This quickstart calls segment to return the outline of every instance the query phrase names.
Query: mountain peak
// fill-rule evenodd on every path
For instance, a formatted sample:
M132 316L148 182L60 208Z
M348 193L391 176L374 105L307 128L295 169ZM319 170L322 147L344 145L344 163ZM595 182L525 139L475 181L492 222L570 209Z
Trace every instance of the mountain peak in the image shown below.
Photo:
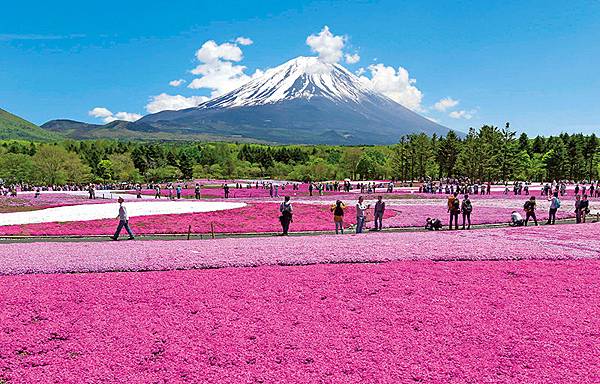
M133 124L146 124L165 130L217 134L221 136L232 136L278 143L363 144L389 144L397 142L402 135L418 132L444 134L448 129L433 122L404 107L378 91L339 64L323 62L316 57L300 56L267 71L244 85L226 94L206 102L196 107L177 111L164 111L144 117Z
M285 100L304 99L309 100L315 97L324 98L337 102L349 102L359 103L363 99L375 96L376 92L356 76L339 64L334 64L323 62L317 57L298 56L277 67L269 69L262 75L239 88L229 93L206 102L196 107L201 109L210 108L225 108L271 104L277 103ZM384 96L377 94L380 98Z

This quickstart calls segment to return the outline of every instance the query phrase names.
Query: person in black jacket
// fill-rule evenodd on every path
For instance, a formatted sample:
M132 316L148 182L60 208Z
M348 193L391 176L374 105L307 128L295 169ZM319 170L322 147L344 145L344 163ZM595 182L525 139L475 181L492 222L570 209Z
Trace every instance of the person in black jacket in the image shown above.
M468 195L466 194L465 194L461 205L462 219L462 228L464 231L465 227L465 223L467 220L468 224L467 230L468 229L470 229L471 223L471 218L470 218L472 210L472 205Z

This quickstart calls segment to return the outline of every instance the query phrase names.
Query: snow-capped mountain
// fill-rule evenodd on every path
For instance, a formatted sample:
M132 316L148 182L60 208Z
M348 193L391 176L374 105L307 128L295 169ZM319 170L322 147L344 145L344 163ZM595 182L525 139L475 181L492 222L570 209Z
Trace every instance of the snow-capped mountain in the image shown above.
M366 144L395 144L402 135L419 132L445 134L448 130L408 109L375 90L341 65L324 63L315 57L298 57L266 72L261 76L226 94L208 101L196 107L178 111L165 111L145 116L138 123L153 126L163 131L199 133L221 136L248 138L265 141L285 143Z
M224 108L254 106L282 102L287 100L302 99L309 100L314 97L322 97L337 103L349 102L358 103L366 98L380 96L356 76L339 64L330 64L321 62L317 57L304 57L300 56L273 69L267 70L264 75L225 95L204 103L198 108L213 108L217 107Z

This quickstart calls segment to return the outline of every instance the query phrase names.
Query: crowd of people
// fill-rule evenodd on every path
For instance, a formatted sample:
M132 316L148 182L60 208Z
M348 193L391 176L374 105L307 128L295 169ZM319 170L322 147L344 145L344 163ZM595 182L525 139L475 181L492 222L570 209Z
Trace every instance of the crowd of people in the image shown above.
M459 178L436 181L426 180L417 188L420 193L447 194L448 230L470 230L472 225L471 216L474 207L469 195L491 195L491 183ZM60 186L0 185L0 195L16 197L19 191L35 191L34 197L38 197L41 191L87 191L90 199L96 199L96 190L135 190L138 198L142 198L142 190L147 189L153 191L155 199L163 198L163 187L166 191L165 197L172 200L182 198L184 189L188 190L188 183L108 184L71 184ZM573 185L574 202L573 207L576 223L585 223L590 212L589 197L600 197L600 180L588 182L577 182L557 181L541 184L539 194L550 202L549 207L547 225L555 225L557 212L562 206L561 198L567 196L567 184ZM301 184L296 182L256 181L248 182L222 183L224 198L230 198L230 189L268 189L270 198L277 198L281 195L285 196L279 207L282 235L288 235L293 218L293 209L291 199L287 192L299 190ZM519 211L513 211L510 218L509 226L527 226L531 221L535 226L539 224L536 216L537 204L536 196L531 193L531 181L514 181L511 185L504 183L504 194L525 195L530 197L523 204L524 219ZM394 192L394 182L357 182L353 185L348 179L342 182L307 183L310 197L317 193L322 196L324 191L336 192L357 190L362 194L371 194L383 189L388 193ZM330 207L336 234L343 234L347 223L345 218L348 205L339 199ZM360 195L355 205L356 217L354 228L357 234L363 233L371 205L365 202L365 197ZM373 205L373 213L374 231L382 231L386 206L380 194ZM118 213L119 225L113 239L117 239L122 228L126 229L131 240L135 237L128 223L127 211L120 196ZM434 231L443 229L442 219L428 216L425 220L425 229ZM202 185L197 182L193 186L195 199L200 199Z

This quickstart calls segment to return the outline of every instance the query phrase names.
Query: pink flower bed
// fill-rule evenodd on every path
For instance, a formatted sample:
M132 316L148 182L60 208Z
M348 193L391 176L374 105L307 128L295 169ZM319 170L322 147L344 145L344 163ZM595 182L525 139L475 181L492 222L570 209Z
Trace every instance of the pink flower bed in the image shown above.
M35 199L34 194L22 193L16 197L0 196L0 213L26 211L49 208L63 206L82 204L103 203L110 201L100 199L92 200L88 199L84 196L80 196L64 194L42 194Z
M600 381L599 343L600 263L597 259L556 262L466 262L454 263L408 262L356 265L317 265L305 267L273 267L164 272L10 276L0 277L0 379L11 384L58 383L338 383L592 383Z
M211 222L216 233L253 233L276 232L282 231L279 219L279 203L253 203L245 207L233 210L210 212L169 215L155 215L134 217L130 217L130 225L133 231L137 234L187 233L190 224L194 233L211 233ZM54 236L77 235L112 235L118 222L112 219L97 220L74 222L60 222L4 226L0 226L0 235L12 235L35 236L50 235ZM322 231L335 229L333 218L328 205L293 204L294 210L294 220L291 226L291 231ZM347 217L346 228L355 222L355 207L349 207L346 213ZM384 217L391 217L396 214L391 209Z
M296 265L322 263L380 262L402 260L497 260L598 258L600 254L600 224L590 223L535 227L501 228L466 231L383 233L338 236L332 235L295 237L231 238L211 240L91 242L77 243L49 242L0 244L1 263L0 274L125 271L160 270L275 265Z

